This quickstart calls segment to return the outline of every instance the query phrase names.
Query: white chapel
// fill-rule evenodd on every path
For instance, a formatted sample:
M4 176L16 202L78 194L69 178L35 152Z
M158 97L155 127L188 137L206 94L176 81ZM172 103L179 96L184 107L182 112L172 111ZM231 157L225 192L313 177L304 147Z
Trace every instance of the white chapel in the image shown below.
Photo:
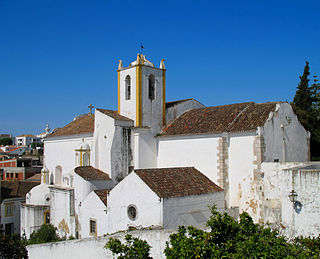
M141 54L137 54L137 59L125 67L119 60L118 75L118 111L98 108L93 112L76 117L71 123L47 136L44 141L44 162L41 185L35 187L26 195L26 202L21 209L21 233L25 233L27 237L44 223L50 223L56 226L61 236L73 236L79 238L102 235L132 228L175 228L180 225L203 226L210 216L209 206L215 205L219 210L226 210L235 216L246 210L256 222L272 221L271 214L276 216L281 208L281 195L274 195L279 202L270 206L265 187L266 174L263 163L270 163L272 168L289 163L295 165L309 161L309 134L301 125L289 104L284 102L253 103L253 102L207 107L193 99L166 102L166 71L163 59L158 68Z

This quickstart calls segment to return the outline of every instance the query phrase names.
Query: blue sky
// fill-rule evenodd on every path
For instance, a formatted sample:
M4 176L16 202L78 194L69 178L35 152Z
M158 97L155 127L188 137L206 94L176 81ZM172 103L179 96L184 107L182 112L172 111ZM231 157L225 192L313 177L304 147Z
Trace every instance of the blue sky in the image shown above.
M208 106L251 101L257 102L278 101L291 101L293 97L306 60L310 61L311 73L320 73L320 21L319 17L320 1L271 0L237 1L161 1L55 0L0 0L0 86L1 90L0 133L10 133L14 135L43 132L47 122L51 129L66 125L77 115L88 112L87 106L91 103L97 108L117 109L117 78L116 71L119 59L123 60L125 66L135 59L142 41L148 59L157 65L164 57L167 70L167 101L189 98L194 98Z

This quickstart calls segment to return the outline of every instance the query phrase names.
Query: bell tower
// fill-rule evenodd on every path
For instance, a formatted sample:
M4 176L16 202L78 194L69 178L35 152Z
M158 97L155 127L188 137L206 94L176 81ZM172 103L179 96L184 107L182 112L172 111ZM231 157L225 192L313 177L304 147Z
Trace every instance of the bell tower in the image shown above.
M166 70L164 64L164 60L161 60L159 68L155 67L154 64L147 60L145 55L139 53L136 60L131 63L128 67L123 67L121 59L119 62L119 66L117 71L118 75L118 113L133 120L136 127L150 127L151 131L155 134L159 133L165 124L165 74Z

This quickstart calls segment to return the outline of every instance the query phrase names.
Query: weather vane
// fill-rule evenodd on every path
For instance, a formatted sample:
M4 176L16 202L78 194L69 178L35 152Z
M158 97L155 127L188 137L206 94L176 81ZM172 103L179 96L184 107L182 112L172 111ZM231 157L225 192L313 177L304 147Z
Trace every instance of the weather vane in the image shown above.
M141 41L140 48L140 52L142 55L144 47Z

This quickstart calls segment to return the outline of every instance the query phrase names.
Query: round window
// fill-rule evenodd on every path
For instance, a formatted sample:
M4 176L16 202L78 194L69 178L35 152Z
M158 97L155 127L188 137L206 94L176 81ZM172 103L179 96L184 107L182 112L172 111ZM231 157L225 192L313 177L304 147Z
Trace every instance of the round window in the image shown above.
M131 220L135 220L137 216L137 210L136 206L132 205L129 205L127 211L128 216Z

